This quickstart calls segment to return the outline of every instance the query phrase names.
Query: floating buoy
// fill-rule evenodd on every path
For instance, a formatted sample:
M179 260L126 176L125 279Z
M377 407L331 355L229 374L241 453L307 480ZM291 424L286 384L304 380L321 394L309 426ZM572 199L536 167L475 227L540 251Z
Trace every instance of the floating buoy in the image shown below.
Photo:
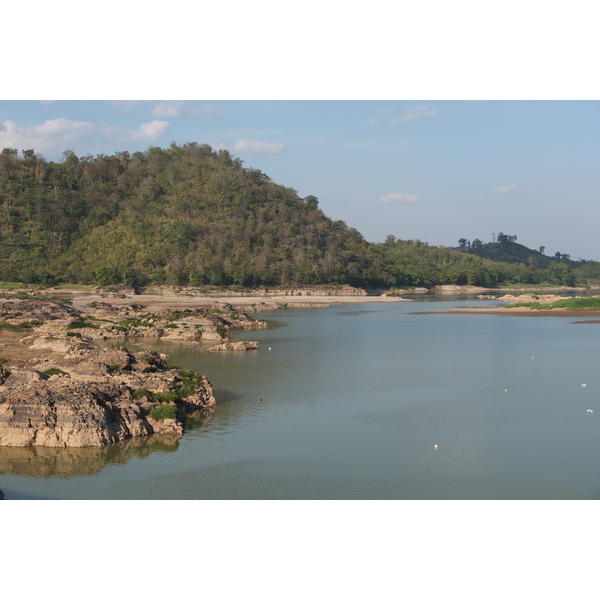
M588 414L589 413L593 413L594 412L593 409L587 409Z
M504 389L504 391L506 394L508 390L506 389Z
M587 384L583 383L585 384L581 384L582 387L587 387Z
M439 448L437 444L434 444L434 449L437 450Z

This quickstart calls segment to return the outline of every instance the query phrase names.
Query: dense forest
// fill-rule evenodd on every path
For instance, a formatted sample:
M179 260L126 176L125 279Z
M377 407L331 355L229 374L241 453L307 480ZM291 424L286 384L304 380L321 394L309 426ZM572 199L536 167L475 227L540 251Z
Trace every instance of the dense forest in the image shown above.
M381 244L368 243L357 230L323 215L314 196L300 198L295 190L275 183L261 171L243 167L243 162L223 150L216 152L209 146L193 143L162 149L154 146L143 152L78 157L68 150L60 162L45 161L31 150L4 149L0 155L0 281L52 284L60 283L201 285L239 285L244 286L338 284L386 288L449 284L472 284L492 287L508 283L544 283L570 285L600 280L600 262L575 263L564 255L542 260L539 252L526 249L518 259L501 258L485 245L460 239L458 249L431 246L422 242L397 240L392 234Z

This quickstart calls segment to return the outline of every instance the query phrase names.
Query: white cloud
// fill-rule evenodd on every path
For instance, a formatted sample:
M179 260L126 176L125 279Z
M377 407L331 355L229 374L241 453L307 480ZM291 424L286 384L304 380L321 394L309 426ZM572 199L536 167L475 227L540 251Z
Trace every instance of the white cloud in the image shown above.
M406 204L415 203L419 202L419 196L403 193L392 193L387 195L386 195L379 198L379 201L385 203L397 203Z
M404 110L402 116L393 118L388 122L391 124L397 124L411 122L422 118L428 116L433 116L437 114L437 109L431 109L427 110L426 106L421 105L415 107L409 108Z
M510 193L515 191L517 187L516 185L505 185L492 189L491 191L492 193L505 194Z
M154 116L166 118L173 117L180 117L185 104L185 102L181 101L163 101L155 105L152 112Z
M33 149L37 152L44 152L63 151L93 135L96 127L88 122L74 121L63 118L49 120L39 125L25 127L21 127L9 120L2 122L3 129L0 129L0 147L7 147L21 149Z
M46 155L52 160L56 160L65 150L70 149L77 154L88 154L101 151L107 151L106 145L112 146L108 151L126 150L130 144L141 143L147 144L156 141L165 133L169 122L156 120L141 125L135 129L126 129L122 127L104 125L81 121L75 121L64 118L58 118L33 126L20 126L12 121L4 121L0 127L0 148L8 147L20 150L32 149L41 154Z
M216 112L215 108L209 105L199 106L201 107L191 106L186 101L161 101L155 105L152 112L154 116L165 118L182 117L196 116L202 114L208 114Z
M372 118L365 121L365 124L375 124L379 122L379 120L374 118Z
M249 154L281 154L285 149L285 144L276 142L272 143L245 139L243 139L236 142L233 147L233 151Z
M166 131L169 125L167 121L155 120L151 122L142 124L137 130L125 130L125 136L134 142L151 142L160 138Z

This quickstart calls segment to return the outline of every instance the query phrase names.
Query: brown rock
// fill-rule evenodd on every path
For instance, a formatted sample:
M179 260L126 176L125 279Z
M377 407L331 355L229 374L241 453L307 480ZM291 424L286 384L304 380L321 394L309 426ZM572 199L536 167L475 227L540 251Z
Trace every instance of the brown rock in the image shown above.
M259 343L255 341L240 341L236 342L230 342L222 344L209 348L209 351L222 352L246 351L260 348L259 347Z

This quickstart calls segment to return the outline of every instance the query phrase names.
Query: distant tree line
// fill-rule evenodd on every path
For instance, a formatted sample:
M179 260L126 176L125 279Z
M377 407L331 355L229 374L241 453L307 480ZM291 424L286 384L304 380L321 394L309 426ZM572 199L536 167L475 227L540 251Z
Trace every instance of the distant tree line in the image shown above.
M383 244L368 243L357 230L324 215L315 196L299 197L297 190L275 183L260 170L244 167L242 161L224 150L214 151L210 146L193 143L165 148L152 147L144 152L118 152L113 155L79 156L66 150L60 162L46 161L32 150L3 149L0 155L0 280L48 284L64 282L103 284L239 285L243 286L274 285L348 284L365 287L433 286L448 283L493 287L505 283L568 283L578 279L577 273L590 280L600 276L596 263L585 263L586 270L576 269L565 254L558 261L532 250L523 260L506 254L516 243L516 236L499 235L495 244L461 238L457 249L435 247L419 241L401 241L390 235ZM508 260L498 261L493 246Z

